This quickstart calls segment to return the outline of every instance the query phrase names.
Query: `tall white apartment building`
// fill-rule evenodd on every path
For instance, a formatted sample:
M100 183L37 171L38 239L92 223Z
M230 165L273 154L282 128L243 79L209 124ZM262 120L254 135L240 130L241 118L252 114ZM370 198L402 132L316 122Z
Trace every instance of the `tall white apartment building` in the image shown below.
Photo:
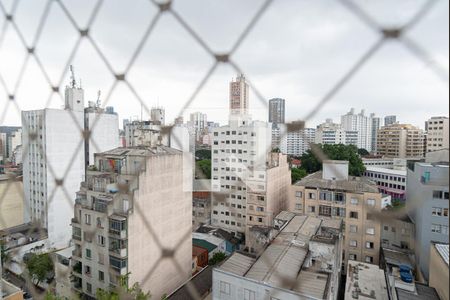
M281 152L290 155L296 156L300 156L311 148L310 145L315 143L316 133L316 129L312 128L306 128L287 133L282 139L281 148Z
M207 133L208 126L207 115L200 112L196 112L191 114L190 115L190 119L189 126L192 127L196 142L197 141L199 141L203 134Z
M85 129L90 130L90 140L85 142L86 162L87 165L94 165L94 153L102 152L119 147L119 123L118 116L111 107L106 110L100 108L99 103L89 102L88 108L85 109Z
M72 223L73 240L75 247L72 257L73 290L95 299L98 288L108 291L124 283L129 287L138 282L143 291L151 293L152 299L161 299L163 295L170 294L190 278L192 269L192 238L184 238L192 229L192 189L185 189L186 184L192 185L191 173L183 173L184 160L182 152L164 146L142 147L118 148L95 155L95 169L88 170L86 178L77 194Z
M341 119L342 128L347 131L358 131L358 140L357 147L365 149L368 151L373 151L373 128L374 124L373 120L375 117L374 113L367 117L363 109L360 114L356 114L353 107L347 114L342 116Z
M25 222L37 222L48 231L49 247L66 247L71 240L70 229L70 220L73 214L73 200L79 188L79 183L84 180L86 166L94 161L92 152L97 150L104 151L116 146L118 142L118 119L116 115L90 108L84 109L84 90L77 85L72 74L71 84L65 88L65 109L48 109L22 112L22 144L28 150L23 158L23 180L25 201L24 218ZM90 139L85 139L82 130L90 131ZM97 116L99 120L95 123Z
M324 145L331 144L336 144L353 145L357 146L358 142L358 131L348 130L344 130L340 124L334 123L331 119L327 119L325 123L320 124L317 128L315 135L315 143Z
M22 112L23 144L29 148L23 160L23 181L25 202L24 217L24 222L39 222L40 226L48 231L49 247L67 247L71 238L70 229L70 220L73 215L74 197L85 174L85 163L84 140L81 132L84 128L84 97L83 90L79 87L74 85L66 87L65 100L65 109L48 109Z
M449 149L449 117L433 117L426 121L425 128L427 133L426 142L426 152L431 152L445 149Z
M265 122L253 121L247 113L248 109L248 86L242 74L238 81L230 83L230 104L231 112L229 124L215 129L213 133L212 158L212 225L220 227L234 232L245 233L249 226L258 225L270 225L274 216L287 207L289 194L290 180L290 173L286 155L278 153L271 153L271 125Z

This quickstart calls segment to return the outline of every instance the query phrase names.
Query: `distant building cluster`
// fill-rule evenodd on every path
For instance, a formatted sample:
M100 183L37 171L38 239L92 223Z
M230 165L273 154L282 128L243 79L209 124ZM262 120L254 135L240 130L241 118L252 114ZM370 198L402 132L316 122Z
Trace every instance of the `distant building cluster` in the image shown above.
M164 107L152 107L148 119L126 118L119 130L119 117L112 107L102 107L99 99L85 103L84 89L77 83L72 69L71 79L65 90L65 108L22 111L22 127L0 127L0 235L3 265L14 277L0 279L0 292L3 299L23 299L24 295L13 279L29 273L24 262L35 254L49 254L55 267L42 282L33 282L41 289L49 289L62 299L96 299L101 291L114 293L134 287L151 294L152 299L277 300L318 299L404 300L449 299L449 199L448 118L439 116L428 119L423 130L415 126L398 122L396 116L379 117L352 109L336 123L329 119L315 127L305 127L303 122L290 122L286 119L287 101L279 97L268 101L268 122L253 119L250 113L250 88L244 74L232 79L228 86L229 106L228 123L220 124L208 119L207 113L197 111L168 122ZM353 145L358 149L364 169L359 176L352 176L352 165L349 161L320 158L319 170L296 180L291 170L302 166L302 156L314 145ZM204 177L198 176L200 167Z

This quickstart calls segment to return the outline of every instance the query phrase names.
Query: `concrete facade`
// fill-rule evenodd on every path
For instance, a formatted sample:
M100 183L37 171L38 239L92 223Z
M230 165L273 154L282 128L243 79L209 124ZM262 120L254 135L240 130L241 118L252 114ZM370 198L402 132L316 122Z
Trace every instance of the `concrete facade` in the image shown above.
M342 125L334 123L331 119L327 119L325 123L318 125L315 136L315 143L324 145L329 144L338 144L353 145L358 146L358 131L352 130L347 130L343 129Z
M370 152L373 152L376 148L373 144L374 125L379 127L379 119L376 117L377 121L374 121L375 115L366 116L363 109L358 115L353 108L349 112L341 117L341 121L342 127L345 131L354 131L358 132L358 138L357 147L365 149Z
M449 149L449 117L433 117L426 121L425 128L426 133L427 131L426 144L426 152L430 152L437 151L445 149Z
M192 221L192 192L184 189L186 182L192 183L192 177L183 177L183 156L180 151L164 147L150 148L137 147L133 148L119 148L95 155L97 171L88 171L87 180L77 195L74 217L72 221L73 239L75 246L72 269L75 276L73 287L75 291L94 297L98 288L107 290L119 284L120 276L127 275L128 287L137 282L144 291L150 291L153 297L158 299L164 294L169 294L190 277L192 268L192 240L184 238L191 231ZM173 264L172 259L176 260L179 268ZM149 273L153 266L157 269Z
M409 124L392 124L394 125L385 126L378 130L377 153L386 157L399 158L424 158L424 134L423 130Z
M311 148L311 144L315 143L316 129L310 128L301 129L296 131L288 132L282 139L282 143L283 147L281 148L281 152L289 155L296 156L300 156L302 155ZM285 147L285 150L282 148Z
M23 186L22 181L11 180L8 176L4 175L0 175L0 199L1 197L0 206L0 230L16 226L24 223L24 197Z
M366 167L366 171L364 173L364 177L377 183L377 185L380 191L384 194L390 195L394 199L406 200L406 180L407 170L395 170L386 168L376 167Z
M449 290L449 244L432 244L430 252L430 270L429 283L430 287L434 287L442 300L449 300L450 295Z
M276 98L274 99L269 100L269 114L268 118L270 123L280 124L284 124L285 122L285 99Z
M382 196L379 192L377 187L374 183L363 178L355 177L350 177L338 179L326 179L323 172L317 172L306 177L292 186L289 210L298 213L303 213L310 216L326 217L332 219L343 220L345 225L345 237L344 246L345 254L344 261L355 260L369 263L378 264L379 258L381 228L380 221L375 217L381 212L382 206Z
M449 243L449 237L449 169L448 162L441 164L437 163L417 162L409 165L407 176L407 192L408 198L406 202L406 207L409 216L415 225L416 231L416 257L420 268L425 278L429 279L429 270L430 248L431 242L442 243Z
M70 220L73 215L74 198L85 173L85 163L84 140L81 132L84 128L84 111L75 111L51 109L22 112L23 136L23 144L28 146L28 154L24 156L23 165L23 183L25 199L24 222L39 221L41 226L47 229L50 244L55 247L67 247L70 240Z

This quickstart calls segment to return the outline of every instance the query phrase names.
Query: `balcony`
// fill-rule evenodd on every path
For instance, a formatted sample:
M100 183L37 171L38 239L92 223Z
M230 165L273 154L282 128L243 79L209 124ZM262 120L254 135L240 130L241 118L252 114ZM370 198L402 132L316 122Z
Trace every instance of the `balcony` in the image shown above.
M74 274L74 275L81 276L82 272L82 264L81 262L77 262L73 265L72 270Z
M78 259L76 258L80 259L82 258L82 254L81 249L76 249L72 251L72 258Z
M80 236L73 234L72 237L73 240L80 241L82 240L81 236Z
M72 218L71 221L72 224L75 224L80 225L80 223L77 218Z
M127 250L126 248L122 248L120 249L109 249L109 251L110 255L121 258L126 258L127 256Z
M119 230L114 229L110 228L109 230L109 234L112 238L113 237L120 239L126 239L127 237L127 231L125 229Z

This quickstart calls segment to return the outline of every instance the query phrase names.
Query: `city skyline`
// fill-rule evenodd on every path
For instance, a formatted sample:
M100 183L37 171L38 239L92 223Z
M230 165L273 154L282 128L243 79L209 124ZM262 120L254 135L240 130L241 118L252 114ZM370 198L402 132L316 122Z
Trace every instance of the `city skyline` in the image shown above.
M304 118L330 89L376 40L379 36L339 4L334 3L326 7L323 3L308 4L289 1L289 3L276 2L266 12L233 57L237 64L250 81L266 99L279 97L287 100L287 122ZM448 89L431 70L398 43L388 42L331 101L326 104L305 126L312 127L333 115L334 121L350 107L363 108L381 117L395 113L400 120L423 128L427 117L441 115L448 96ZM181 107L193 93L213 61L175 21L171 16L163 16L127 77L136 89L148 108L164 104L170 121L177 117ZM128 14L121 16L123 7L118 3L104 5L90 31L116 73L123 69L156 10L148 4L137 2L126 7ZM175 2L174 7L199 34L215 52L226 52L236 37L247 25L246 15L254 15L260 1L253 1L241 5L232 23L222 27L220 21L233 9L233 3L221 3L216 6L202 2L203 7L211 10L210 16L199 14L186 3ZM52 82L58 82L63 65L76 40L76 32L64 17L60 8L55 6L51 11L36 50ZM417 38L435 61L448 70L448 45L442 41L448 40L448 29L441 24L448 22L448 4L441 0L430 12L407 36ZM227 118L222 113L227 107L227 87L223 85L239 73L229 66L220 65L184 113L185 120L191 112L200 111L209 115L209 119L223 123ZM106 95L114 79L89 43L83 40L73 60L77 77L81 77L85 87L87 100L94 100L99 89ZM22 110L44 108L49 94L49 86L31 58L15 99ZM13 30L7 30L0 53L0 62L11 76L4 79L9 91L14 85L21 66L13 62L23 61L24 52ZM388 14L380 15L384 5L360 4L381 23L392 26L404 23L421 7L408 1L393 5L398 9ZM115 107L121 119L141 115L141 106L126 86L120 83L107 104ZM16 18L19 28L23 28L25 40L29 42L33 36L38 17L44 6L37 2L18 5ZM65 1L79 26L84 26L93 5L84 7L73 5L71 1ZM258 120L267 120L267 110L252 90L250 96L250 113ZM19 125L20 119L13 109L6 114L1 125ZM126 19L133 16L126 28L121 28L112 21L119 16ZM281 27L274 26L274 19L284 16L286 24ZM50 102L50 107L59 108L62 104L55 95ZM327 22L319 22L310 16L322 12ZM298 18L291 17L296 10L309 12ZM114 29L122 39L104 34ZM328 54L333 52L341 54L338 59ZM298 36L297 42L291 43L291 36ZM355 41L354 36L359 40L356 46L348 47ZM56 43L60 46L57 51L51 46ZM0 105L4 106L6 99L1 98ZM210 30L205 23L213 23ZM5 92L0 86L0 94ZM175 49L177 44L182 50Z

